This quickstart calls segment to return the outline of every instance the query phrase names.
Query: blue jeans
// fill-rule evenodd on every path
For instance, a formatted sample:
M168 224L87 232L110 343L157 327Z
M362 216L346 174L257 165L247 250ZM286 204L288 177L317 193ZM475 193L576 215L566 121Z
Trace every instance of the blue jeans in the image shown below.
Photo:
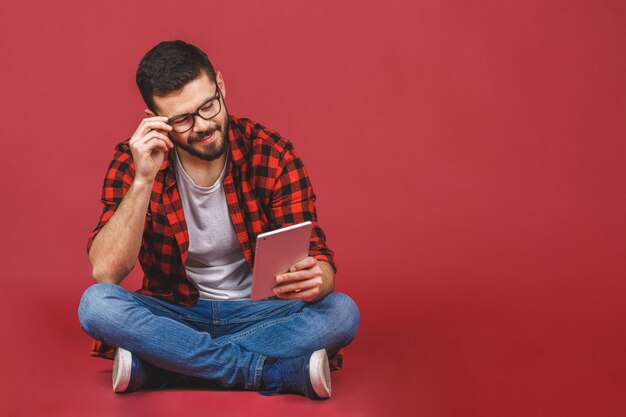
M301 356L324 347L331 354L350 343L354 337L360 320L358 309L352 299L341 293L334 292L314 303L307 303L301 300L223 301L199 300L194 306L186 307L129 291L117 285L109 284L95 284L87 289L81 299L78 312L81 327L90 336L115 346L123 347L155 366L173 372L215 381L225 387L237 387L247 389L260 389L263 365L266 358L283 358Z

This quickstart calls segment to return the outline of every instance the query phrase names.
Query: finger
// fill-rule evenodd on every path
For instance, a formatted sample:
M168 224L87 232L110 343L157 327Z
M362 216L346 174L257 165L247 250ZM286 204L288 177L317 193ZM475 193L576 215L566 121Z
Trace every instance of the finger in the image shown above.
M137 143L144 142L151 137L152 134L158 134L162 135L169 140L169 138L167 135L168 132L164 131L159 128L152 129L148 129L145 133L139 133L142 128L138 128L137 132L132 136L129 142L131 146Z
M166 121L170 119L166 118L168 117L155 115L153 116L146 117L142 119L142 122L155 120L159 120Z
M163 140L166 145L170 148L172 148L175 146L174 145L171 140L167 135L157 131L153 131L149 134L153 137L159 138L159 139Z
M139 125L140 126L147 123L156 122L161 122L165 123L169 120L167 117L163 116L154 116L150 117L147 117L142 119Z
M289 270L291 272L300 270L304 269L308 269L313 267L317 264L317 260L315 258L311 257L305 257L292 266Z
M137 156L142 155L150 155L155 148L158 148L166 152L169 148L163 139L155 137L148 139L144 142L138 145L136 145L131 149L133 154Z
M166 123L167 119L163 120L162 118L158 120L144 121L140 126L136 132L140 135L145 135L151 130L159 129L167 132L172 130L172 126Z
M310 302L315 300L320 294L319 287L315 287L307 290L303 290L298 292L293 292L277 295L279 299L287 300L294 299L301 299Z
M155 148L155 147L159 147L165 151L169 150L169 146L166 142L166 141L161 138L157 137L154 137L150 139L140 148L140 152L143 151L149 151Z
M161 140L157 138L151 138L145 145L138 149L140 153L141 154L146 153L144 154L149 154L154 150L158 148L164 152L168 151L169 147Z
M308 279L321 275L321 270L313 269L307 269L299 271L286 273L276 276L276 282L279 283L298 281Z
M155 117L151 118L143 119L137 128L134 134L133 133L133 138L137 138L146 134L151 130L156 129L160 129L168 131L172 128L166 123L168 119L158 116L160 117Z
M321 277L317 277L312 279L301 281L294 283L280 285L273 288L273 293L278 294L287 293L295 291L300 291L315 287L321 286L322 282Z
M151 132L137 140L137 141L132 144L135 146L142 146L146 143L151 139L154 138L158 138L163 141L168 147L173 148L173 145L174 146L169 137L164 134L157 131L151 131Z

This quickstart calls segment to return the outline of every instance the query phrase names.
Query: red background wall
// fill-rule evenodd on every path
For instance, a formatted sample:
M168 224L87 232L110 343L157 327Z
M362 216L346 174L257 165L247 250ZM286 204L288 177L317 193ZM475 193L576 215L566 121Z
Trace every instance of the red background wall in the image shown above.
M38 2L2 5L0 99L2 151L2 304L2 415L114 415L179 412L181 400L190 414L205 414L206 403L228 415L295 413L335 415L623 415L626 411L625 211L626 113L626 3L619 1L543 0L465 1L217 1ZM339 259L338 289L354 296L362 311L362 328L346 359L346 369L334 375L336 398L320 405L287 397L270 400L246 393L165 392L114 398L108 385L110 363L86 357L90 339L78 328L76 309L81 292L91 283L84 241L98 219L100 186L115 144L133 134L145 108L134 83L136 66L147 49L166 39L183 39L205 50L226 81L229 112L262 122L292 140L306 163L317 193L320 220ZM135 290L140 282L136 273L124 285Z

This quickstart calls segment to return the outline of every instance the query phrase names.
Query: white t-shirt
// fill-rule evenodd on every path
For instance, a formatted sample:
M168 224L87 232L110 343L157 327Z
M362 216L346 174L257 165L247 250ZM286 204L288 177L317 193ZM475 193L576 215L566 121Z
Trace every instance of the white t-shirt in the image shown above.
M211 187L203 187L196 185L185 171L178 157L177 152L173 152L175 161L174 168L190 239L187 259L185 267L187 275L198 287L201 299L227 300L250 299L252 274L243 254L230 218L223 183L228 164L228 157L217 181Z

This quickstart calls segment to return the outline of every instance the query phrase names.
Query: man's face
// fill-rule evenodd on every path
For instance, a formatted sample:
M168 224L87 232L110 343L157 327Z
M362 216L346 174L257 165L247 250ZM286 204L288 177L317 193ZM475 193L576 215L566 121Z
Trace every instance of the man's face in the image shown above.
M217 115L209 120L205 120L196 115L193 128L183 133L169 132L168 135L174 144L180 149L195 157L209 161L216 160L226 152L228 140L228 114L223 96L225 91L223 82L220 72L216 76L217 84L211 81L207 75L203 73L202 75L184 86L180 92L175 92L163 97L154 97L155 105L160 115L170 118L194 112L209 99L216 96L218 87L220 90L220 99L221 109Z

